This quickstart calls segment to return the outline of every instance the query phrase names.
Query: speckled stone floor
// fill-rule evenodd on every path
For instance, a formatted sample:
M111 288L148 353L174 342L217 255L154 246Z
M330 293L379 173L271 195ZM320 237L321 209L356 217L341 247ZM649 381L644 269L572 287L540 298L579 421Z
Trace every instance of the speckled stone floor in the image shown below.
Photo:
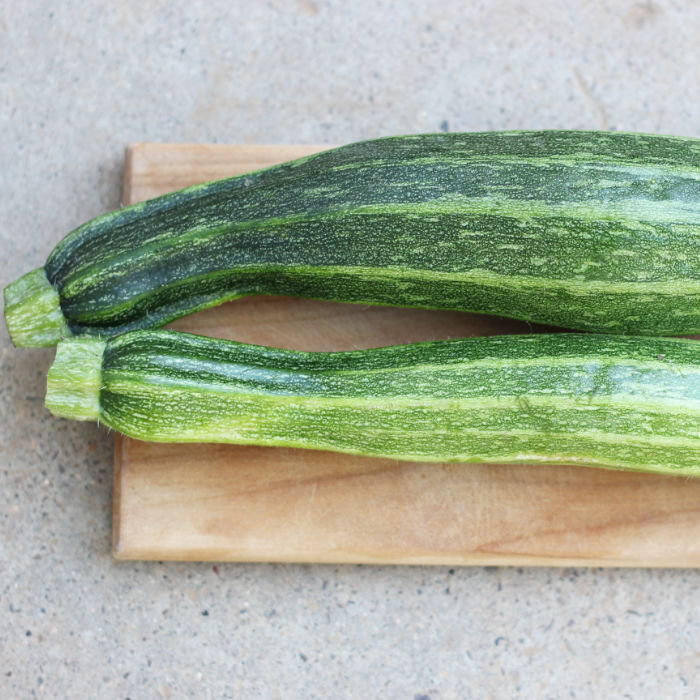
M700 571L626 570L115 563L110 556L112 438L104 429L52 419L43 408L44 379L53 350L15 350L0 326L0 697L203 698L608 698L697 698L700 666ZM119 204L124 147L131 141L275 143L339 143L404 132L533 128L603 128L700 136L700 6L695 2L406 2L258 2L53 2L9 0L0 6L0 285L41 264L58 239L79 223Z

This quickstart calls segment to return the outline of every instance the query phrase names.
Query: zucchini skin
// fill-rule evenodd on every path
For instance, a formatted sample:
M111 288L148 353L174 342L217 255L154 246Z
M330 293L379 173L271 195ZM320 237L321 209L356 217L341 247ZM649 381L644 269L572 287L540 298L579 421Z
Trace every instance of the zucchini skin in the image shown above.
M134 331L108 339L82 338L62 340L48 377L47 406L55 415L98 421L133 438L164 442L216 442L309 448L409 460L437 462L516 462L570 464L700 477L700 343L693 340L582 334L543 334L461 339L345 352L302 352L250 345L170 331Z
M183 315L249 294L274 294L359 303L472 311L594 332L649 335L700 334L700 139L608 132L547 131L432 134L385 138L353 144L245 175L189 188L112 212L89 222L67 235L50 255L44 268L49 284L57 291L69 333L106 336L134 329L161 326Z

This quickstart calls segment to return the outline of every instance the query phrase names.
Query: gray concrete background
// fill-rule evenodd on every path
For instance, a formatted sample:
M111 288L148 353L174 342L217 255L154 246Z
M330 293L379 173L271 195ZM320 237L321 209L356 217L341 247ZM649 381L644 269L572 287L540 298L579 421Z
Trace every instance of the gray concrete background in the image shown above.
M112 439L103 429L51 419L43 408L44 376L54 351L16 351L0 326L0 698L219 698L684 698L697 697L700 662L700 571L624 570L116 563L109 557ZM7 0L0 6L0 285L43 263L52 246L71 228L119 203L124 147L144 140L257 143L337 143L406 132L519 128L604 128L700 136L700 4L697 0L568 2L351 2L108 2Z

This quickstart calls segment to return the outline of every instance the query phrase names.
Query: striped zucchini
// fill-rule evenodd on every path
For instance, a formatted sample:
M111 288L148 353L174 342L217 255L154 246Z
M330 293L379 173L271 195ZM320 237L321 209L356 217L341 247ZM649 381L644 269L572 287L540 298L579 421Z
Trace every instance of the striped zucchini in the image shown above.
M158 327L180 316L245 295L265 293L360 303L473 311L598 332L655 335L700 333L700 139L620 133L551 131L421 135L387 138L350 145L242 176L192 187L101 216L68 234L50 255L44 267L29 273L5 289L6 319L15 345L54 345L61 337L84 334L106 336L133 329Z
M125 434L143 440L169 442L220 442L309 448L420 461L533 462L584 465L700 477L700 343L691 340L573 333L505 336L451 340L346 352L311 353L262 347L168 331L133 331L107 339L85 337L61 341L48 376L47 407L57 416L98 421Z

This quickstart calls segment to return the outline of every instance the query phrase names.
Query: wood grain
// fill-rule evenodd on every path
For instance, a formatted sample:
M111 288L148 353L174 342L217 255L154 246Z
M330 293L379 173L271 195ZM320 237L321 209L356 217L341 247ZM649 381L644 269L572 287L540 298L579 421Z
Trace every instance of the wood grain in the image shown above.
M643 566L700 567L700 480L557 466L422 464L291 449L206 445L160 445L116 437L114 517L114 556L124 559L524 565ZM471 314L369 307L270 297L250 297L182 319L173 328L255 343L311 350L350 349L449 337L531 331L527 324ZM322 149L314 146L255 146L156 144L137 144L128 149L123 197L126 204L192 184L256 169Z

